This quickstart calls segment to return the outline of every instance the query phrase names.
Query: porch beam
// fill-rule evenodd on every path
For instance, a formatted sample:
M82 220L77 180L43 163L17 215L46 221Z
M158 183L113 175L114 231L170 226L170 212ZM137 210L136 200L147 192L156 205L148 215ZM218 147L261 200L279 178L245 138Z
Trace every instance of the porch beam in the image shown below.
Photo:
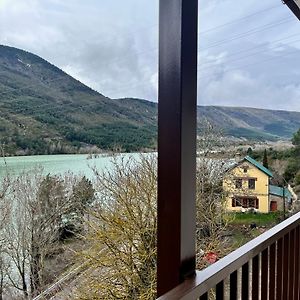
M195 274L195 213L196 163L196 130L197 108L197 46L198 0L160 0L159 24L159 92L158 115L158 287L158 297L176 286L188 276Z

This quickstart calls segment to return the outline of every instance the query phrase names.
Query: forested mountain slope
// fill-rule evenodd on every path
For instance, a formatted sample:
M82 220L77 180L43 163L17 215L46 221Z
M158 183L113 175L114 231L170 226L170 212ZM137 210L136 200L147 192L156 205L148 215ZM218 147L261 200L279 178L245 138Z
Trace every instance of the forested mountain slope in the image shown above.
M0 46L0 141L6 145L6 151L11 152L22 149L37 154L48 153L72 152L81 147L85 147L89 145L97 145L100 149L105 149L120 146L127 151L136 151L146 147L155 147L156 123L156 104L147 101L131 99L110 99L94 91L36 55L15 48Z
M111 99L93 90L65 73L60 69L34 54L18 49L6 46L0 46L0 143L5 146L5 151L9 154L35 154L76 153L80 151L87 151L94 146L105 150L120 146L124 151L138 151L148 148L156 148L157 116L157 104L149 101L138 99ZM202 116L224 130L227 135L257 140L267 139L290 138L295 131L300 127L300 112L277 111L247 108L205 106L198 108L198 129L201 134L201 122Z

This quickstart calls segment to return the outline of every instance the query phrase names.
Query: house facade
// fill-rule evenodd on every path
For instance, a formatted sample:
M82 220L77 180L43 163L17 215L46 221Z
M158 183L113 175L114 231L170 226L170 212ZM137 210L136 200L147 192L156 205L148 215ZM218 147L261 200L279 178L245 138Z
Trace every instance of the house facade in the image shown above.
M273 175L271 171L266 168L261 164L247 155L243 160L238 163L228 170L223 181L223 188L227 193L226 204L227 210L239 212L246 209L254 209L262 213L267 213L271 210L270 203L270 180Z

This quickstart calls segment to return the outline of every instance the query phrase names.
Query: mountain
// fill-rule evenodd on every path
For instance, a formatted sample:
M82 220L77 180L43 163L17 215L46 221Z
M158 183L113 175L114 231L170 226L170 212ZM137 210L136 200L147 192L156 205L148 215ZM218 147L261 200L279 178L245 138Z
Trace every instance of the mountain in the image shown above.
M137 151L143 148L155 148L156 124L156 104L145 100L125 99L110 99L96 92L36 55L12 47L0 46L0 142L5 145L6 152L11 153L17 152L33 154L76 152L83 148L87 148L96 144L100 149L105 149L120 146L126 151Z
M127 151L137 151L156 147L157 115L157 104L142 99L110 99L86 86L43 59L31 53L18 49L6 46L0 46L0 143L5 146L6 154L43 154L88 152L92 147L96 146L101 149L110 149L118 146ZM288 138L300 127L300 112L277 111L249 108L219 107L213 106L200 106L198 110L198 128L201 133L203 116L218 127L222 128L227 135L252 139L265 139L270 140Z
M300 112L285 111L279 110L272 110L243 107L230 107L208 106L198 107L198 128L201 128L200 118L204 115L207 120L223 130L227 136L231 136L244 138L252 140L267 140L290 139L295 132L300 128Z

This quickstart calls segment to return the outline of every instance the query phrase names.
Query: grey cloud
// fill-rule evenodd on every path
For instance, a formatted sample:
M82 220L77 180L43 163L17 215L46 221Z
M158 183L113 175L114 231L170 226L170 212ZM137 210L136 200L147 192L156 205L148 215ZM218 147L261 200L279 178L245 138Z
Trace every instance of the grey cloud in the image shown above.
M114 97L124 97L128 96L148 99L153 101L157 101L157 77L158 1L140 0L89 0L85 1L77 0L27 0L6 0L0 8L0 43L18 47L35 53L57 65L71 75L107 96ZM274 46L273 41L292 35L300 39L300 25L285 6L272 0L249 0L237 5L235 0L199 0L199 104L206 104L238 106L237 105L296 110L300 110L299 101L299 55L297 42L290 44L291 39L284 40ZM273 22L274 26L250 35L243 34L256 28L260 29ZM259 12L251 17L244 17L254 12ZM239 35L237 39L227 41ZM255 50L248 50L255 47L260 47ZM288 22L277 25L284 20Z
M220 63L217 69L211 70L207 74L208 78L204 78L204 75L200 75L203 79L199 81L199 102L206 104L216 104L217 101L220 105L234 105L277 109L300 110L299 92L300 81L299 83L300 73L300 50L294 47L288 47L284 46L280 51L269 49L265 47L265 51L257 55L249 56L246 61L240 60L232 62L224 60Z

